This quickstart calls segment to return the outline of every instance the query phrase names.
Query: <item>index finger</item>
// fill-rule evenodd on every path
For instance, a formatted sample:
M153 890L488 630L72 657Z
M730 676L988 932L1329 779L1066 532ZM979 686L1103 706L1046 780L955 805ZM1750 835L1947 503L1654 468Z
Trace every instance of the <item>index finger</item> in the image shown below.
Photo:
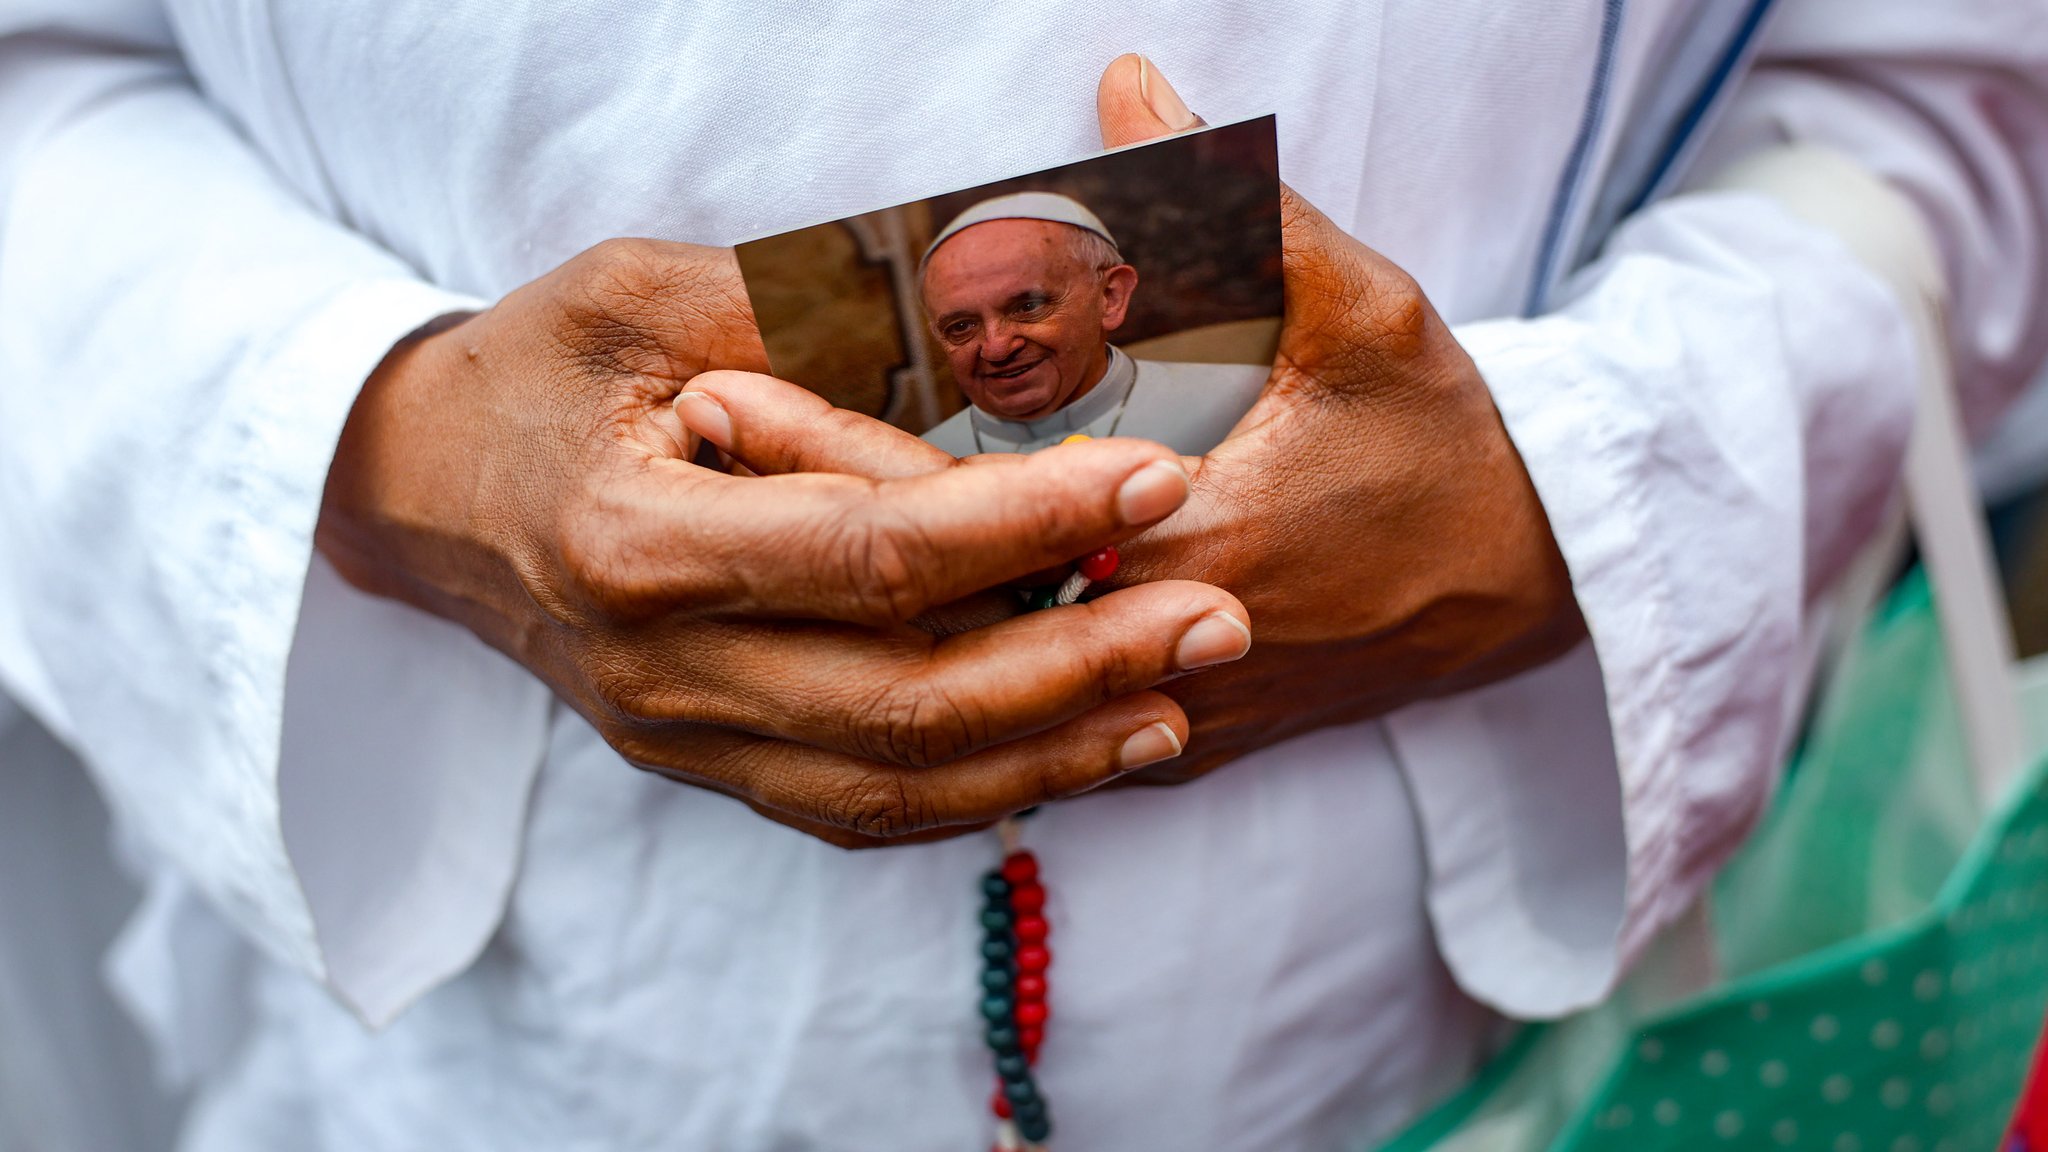
M885 422L834 405L810 390L769 375L736 371L712 371L693 378L676 398L675 410L686 427L759 475L799 472L839 472L879 479L905 477L943 470L959 463L951 454Z
M733 478L675 460L651 460L618 532L629 584L692 610L880 624L902 623L933 607L1065 562L1120 541L1165 518L1187 501L1191 483L1179 456L1161 444L1135 439L1112 439L1065 445L980 466L878 480L827 472Z

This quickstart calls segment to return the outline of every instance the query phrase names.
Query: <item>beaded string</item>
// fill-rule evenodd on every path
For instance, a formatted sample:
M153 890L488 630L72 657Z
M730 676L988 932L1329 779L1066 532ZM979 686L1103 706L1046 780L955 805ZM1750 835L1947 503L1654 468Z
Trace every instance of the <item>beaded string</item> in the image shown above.
M985 903L981 916L984 931L981 1011L987 1022L986 1041L993 1054L997 1083L991 1106L997 1119L996 1151L1005 1152L1042 1148L1051 1131L1048 1107L1032 1073L1049 1014L1046 1003L1051 955L1046 940L1050 928L1043 914L1045 891L1039 882L1035 856L1017 847L1019 820L1013 817L1001 822L1004 860L981 878Z
M1001 863L982 875L981 1014L986 1023L985 1040L992 1054L997 1082L990 1106L997 1120L994 1152L1042 1152L1051 1132L1050 1109L1032 1074L1048 1019L1049 923L1044 913L1045 895L1034 854L1020 846L1023 822L1035 810L1027 810L998 823ZM1117 570L1119 556L1112 546L1081 559L1075 572L1057 587L1026 594L1026 603L1033 610L1075 603L1091 584L1106 579ZM1089 438L1076 434L1062 443Z

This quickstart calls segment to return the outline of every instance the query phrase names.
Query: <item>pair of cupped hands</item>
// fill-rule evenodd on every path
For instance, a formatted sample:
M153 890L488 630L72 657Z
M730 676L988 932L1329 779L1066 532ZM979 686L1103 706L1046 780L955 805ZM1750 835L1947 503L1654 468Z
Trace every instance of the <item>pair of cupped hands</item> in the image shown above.
M1233 434L1205 458L1182 458L1157 443L1123 437L963 460L772 377L731 250L649 240L606 241L477 314L400 344L366 384L341 439L318 526L318 546L350 582L461 623L541 677L632 764L738 797L771 819L847 847L945 837L1114 781L1185 782L1278 740L1513 675L1567 649L1583 628L1541 505L1476 368L1410 277L1283 188L1285 323L1269 385ZM1096 96L1104 145L1126 145L1200 124L1153 64L1127 55L1108 66ZM1006 588L1111 544L1123 559L1103 596L1026 615ZM745 466L728 473L691 462L697 437Z

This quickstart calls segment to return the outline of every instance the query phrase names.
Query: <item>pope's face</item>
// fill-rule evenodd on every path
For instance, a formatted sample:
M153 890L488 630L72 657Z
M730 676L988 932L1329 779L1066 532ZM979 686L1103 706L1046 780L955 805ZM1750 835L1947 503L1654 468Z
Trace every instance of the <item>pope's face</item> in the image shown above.
M1057 411L1093 386L1107 368L1106 334L1122 323L1137 273L1126 264L1104 273L1089 265L1076 253L1072 226L1048 221L1003 219L976 224L952 236L933 253L924 271L923 300L932 328L947 353L955 380L975 407L1013 421L1037 419Z

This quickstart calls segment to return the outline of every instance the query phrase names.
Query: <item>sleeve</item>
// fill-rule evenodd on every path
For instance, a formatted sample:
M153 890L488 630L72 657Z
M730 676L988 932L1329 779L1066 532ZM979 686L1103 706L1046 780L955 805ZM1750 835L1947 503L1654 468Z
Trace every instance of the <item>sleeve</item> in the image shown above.
M1699 189L1666 199L1625 222L1547 316L1460 327L1539 493L1571 572L1590 641L1557 665L1465 695L1408 709L1388 721L1420 813L1431 876L1427 899L1446 961L1469 992L1513 1016L1555 1016L1598 1002L1659 933L1686 917L1769 800L1808 688L1828 593L1891 505L1912 416L1919 357L1954 355L1974 428L1985 429L2037 368L2048 333L2042 242L2048 235L2048 24L2038 3L1972 2L1933 9L1901 0L1786 0L1754 72L1738 91L1703 154L1703 174L1776 145L1820 145L1846 155L1912 201L1940 246L1952 309L1947 348L1917 346L1910 301L1836 236L1756 192Z
M80 754L118 817L269 953L324 982L366 1019L379 1023L481 950L509 892L526 789L541 755L549 702L539 683L456 627L352 592L314 559L312 540L328 464L360 384L395 342L430 319L480 303L429 284L397 259L310 209L198 92L180 65L168 25L154 5L118 0L0 3L0 479L0 686Z

